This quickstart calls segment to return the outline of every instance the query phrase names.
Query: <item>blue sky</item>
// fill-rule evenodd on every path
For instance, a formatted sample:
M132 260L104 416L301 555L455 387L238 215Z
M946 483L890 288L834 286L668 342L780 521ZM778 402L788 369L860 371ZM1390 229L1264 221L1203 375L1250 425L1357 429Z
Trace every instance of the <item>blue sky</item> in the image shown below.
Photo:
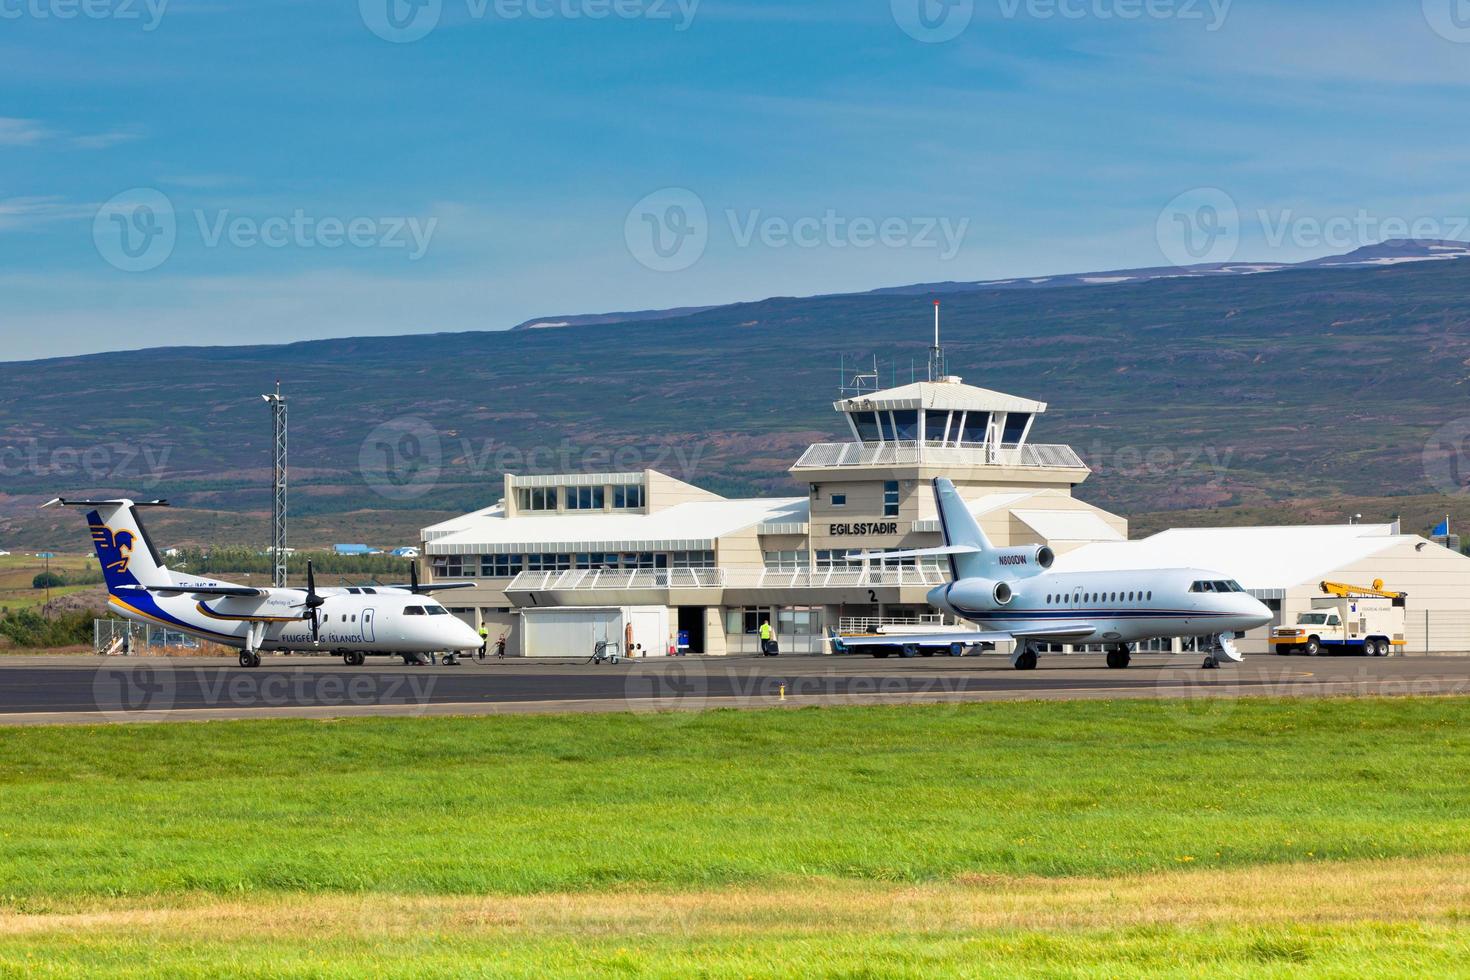
M418 0L254 0L0 0L0 316L7 360L157 345L281 342L312 337L504 328L536 316L726 302L938 280L999 279L1213 258L1288 261L1345 250L1411 228L1420 236L1470 238L1470 128L1462 124L1470 71L1470 1L1313 0L920 0Z

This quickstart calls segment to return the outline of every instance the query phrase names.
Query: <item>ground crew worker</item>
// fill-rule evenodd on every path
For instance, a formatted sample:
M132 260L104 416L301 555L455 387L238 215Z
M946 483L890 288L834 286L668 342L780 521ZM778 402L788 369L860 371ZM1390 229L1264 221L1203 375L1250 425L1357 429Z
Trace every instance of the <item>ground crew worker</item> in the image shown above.
M482 623L478 630L478 634L481 640L480 655L481 659L484 659L488 644L488 628Z
M762 654L769 656L771 651L772 629L768 620L763 621L759 629L759 634L761 641Z

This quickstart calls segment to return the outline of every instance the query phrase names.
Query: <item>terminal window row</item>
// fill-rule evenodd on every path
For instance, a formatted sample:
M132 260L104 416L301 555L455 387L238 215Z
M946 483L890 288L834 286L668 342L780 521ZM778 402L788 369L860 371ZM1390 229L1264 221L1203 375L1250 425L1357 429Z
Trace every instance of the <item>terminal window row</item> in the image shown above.
M517 508L523 512L553 512L559 510L564 492L566 510L607 510L607 488L602 486L581 487L523 487L517 489ZM612 488L612 510L638 510L645 506L645 488L641 485L619 485Z
M524 571L538 572L594 570L715 569L716 556L713 550L664 553L541 553L494 555L437 556L431 560L435 578L512 578Z

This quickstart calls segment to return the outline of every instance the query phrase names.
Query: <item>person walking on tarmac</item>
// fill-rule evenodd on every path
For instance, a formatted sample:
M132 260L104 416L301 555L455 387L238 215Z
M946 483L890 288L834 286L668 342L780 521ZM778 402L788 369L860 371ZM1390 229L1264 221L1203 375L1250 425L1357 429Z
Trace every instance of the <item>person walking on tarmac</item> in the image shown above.
M486 655L488 644L488 629L482 622L477 631L480 639L479 659L483 661Z
M763 656L774 656L778 655L777 649L773 639L773 633L769 620L764 620L759 629L759 634L761 641L761 648Z

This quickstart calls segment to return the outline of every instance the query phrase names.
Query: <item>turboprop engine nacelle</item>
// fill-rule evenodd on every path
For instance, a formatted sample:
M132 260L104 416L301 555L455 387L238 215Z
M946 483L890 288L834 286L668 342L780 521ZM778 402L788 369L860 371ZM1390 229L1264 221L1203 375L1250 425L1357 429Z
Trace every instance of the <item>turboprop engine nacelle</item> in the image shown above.
M1001 549L992 552L992 564L998 576L1007 578L1037 575L1051 568L1055 561L1056 555L1047 545L1021 548Z
M931 605L959 615L980 610L994 610L1003 608L1011 604L1015 597L1015 593L1011 585L1005 581L979 578L967 578L953 584L939 587L931 591L928 598Z

